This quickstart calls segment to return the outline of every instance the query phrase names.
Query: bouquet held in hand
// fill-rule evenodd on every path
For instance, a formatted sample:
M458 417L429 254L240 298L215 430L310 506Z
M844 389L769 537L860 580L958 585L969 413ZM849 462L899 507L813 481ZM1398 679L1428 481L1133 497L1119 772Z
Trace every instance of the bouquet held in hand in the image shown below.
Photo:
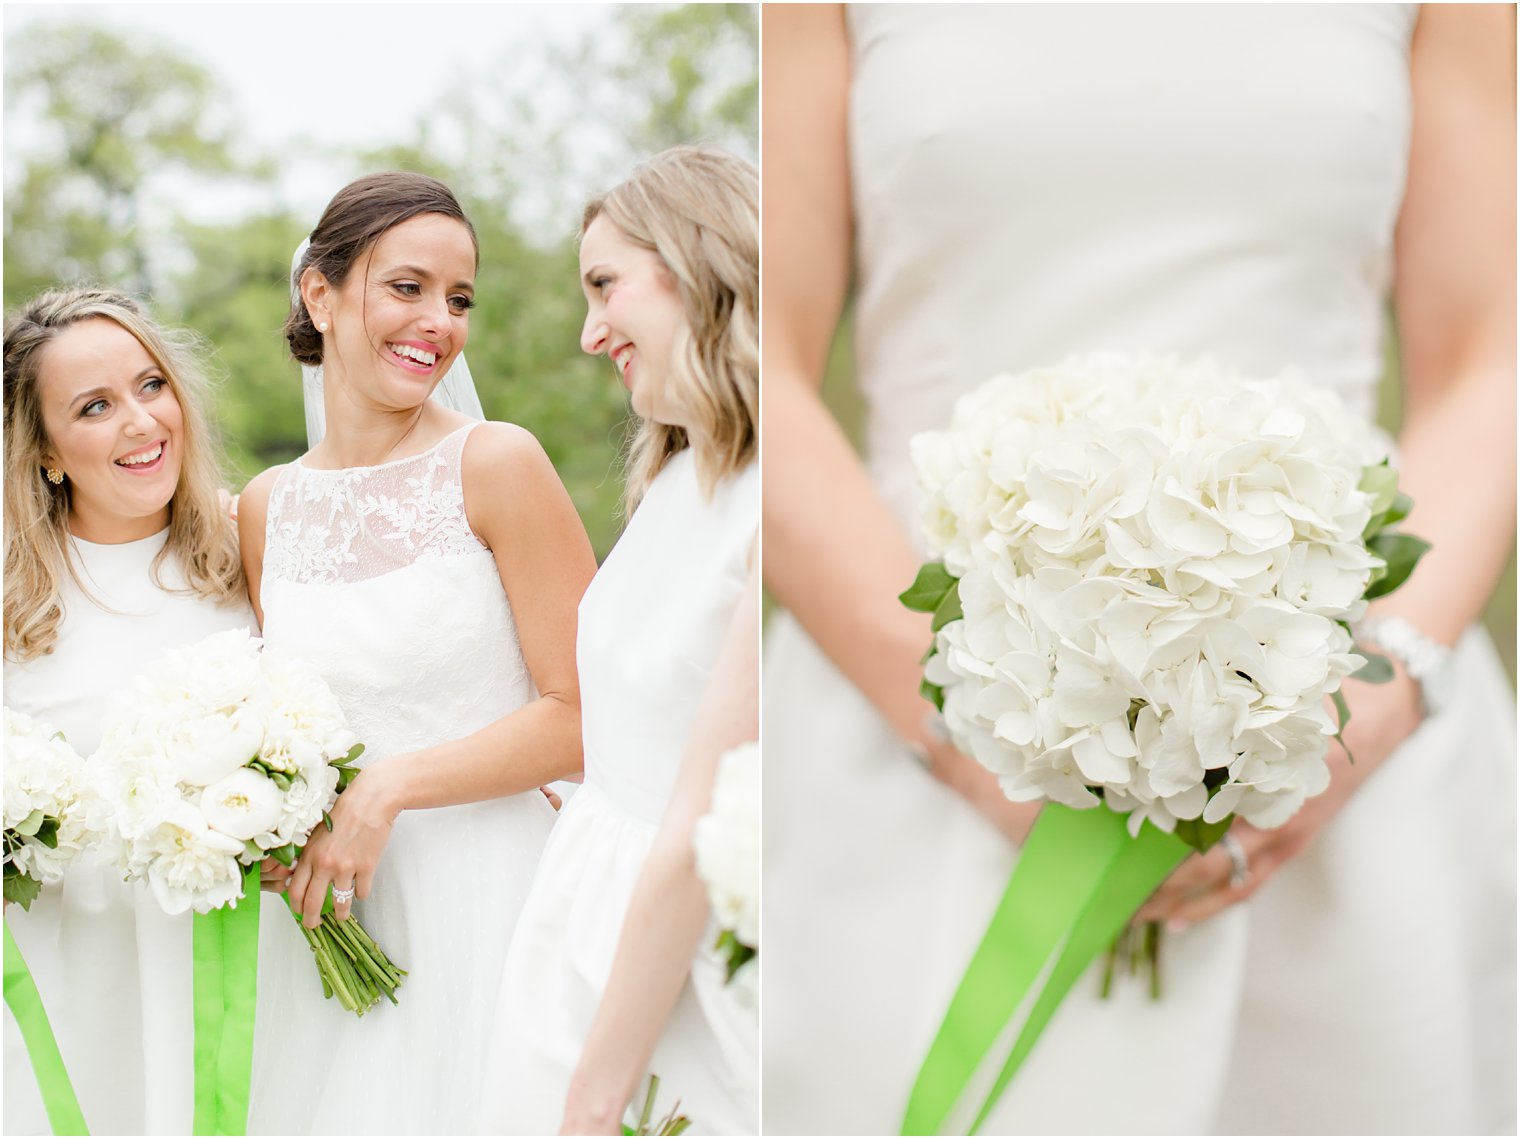
M1344 678L1388 679L1389 662L1355 650L1352 630L1371 600L1402 585L1427 545L1394 529L1410 508L1374 432L1328 394L1290 376L1253 382L1206 362L1098 356L987 382L957 402L950 428L913 438L930 557L902 601L935 617L922 690L941 710L954 743L993 772L1010 800L1047 802L996 917L920 1075L904 1126L935 1130L992 1040L970 1046L956 1025L986 973L1012 957L1029 976L999 991L1019 997L1036 992L1032 1008L982 1115L992 1106L1074 979L1184 856L1218 842L1237 815L1260 827L1278 827L1330 782L1325 755L1349 715L1339 690ZM1027 929L1056 930L1049 945L1032 946Z
M116 700L105 724L102 744L90 762L103 798L110 806L111 856L127 878L145 880L165 912L206 914L222 906L236 907L248 888L258 889L257 864L270 857L288 865L356 771L349 763L362 751L326 683L312 667L265 648L243 629L212 635L192 646L168 652ZM352 917L340 923L329 911L315 930L301 928L312 948L327 996L337 996L344 1007L362 1016L383 995L393 1001L402 976Z
M28 909L44 885L60 882L69 863L91 843L87 789L83 778L84 762L58 731L23 714L5 707L4 794L4 899Z

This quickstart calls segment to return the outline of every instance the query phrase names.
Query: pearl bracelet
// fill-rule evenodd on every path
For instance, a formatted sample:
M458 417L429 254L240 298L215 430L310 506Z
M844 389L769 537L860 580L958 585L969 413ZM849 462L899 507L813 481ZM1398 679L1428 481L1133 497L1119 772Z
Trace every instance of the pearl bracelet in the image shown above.
M1429 637L1404 618L1394 615L1381 615L1362 622L1355 630L1356 641L1378 650L1403 665L1406 672L1417 685L1426 718L1439 715L1449 703L1449 678L1452 650Z

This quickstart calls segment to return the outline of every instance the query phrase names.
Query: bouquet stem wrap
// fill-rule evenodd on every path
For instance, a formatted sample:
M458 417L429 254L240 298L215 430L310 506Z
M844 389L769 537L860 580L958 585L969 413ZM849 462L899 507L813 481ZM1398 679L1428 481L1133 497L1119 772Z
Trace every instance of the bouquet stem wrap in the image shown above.
M3 985L5 1003L11 1010L21 1031L53 1133L57 1135L89 1135L86 1124L34 980L7 924L4 933Z
M244 869L242 903L193 916L194 998L194 1132L198 1135L244 1135L246 1131L252 1061L259 935L260 870L257 864Z
M1013 1046L969 1133L976 1133L1032 1049L1055 1010L1082 972L1114 939L1144 901L1194 848L1148 823L1132 838L1124 817L1104 808L1079 810L1047 802L1023 849L1013 876L966 971L916 1079L902 1125L903 1135L937 1134L987 1054L1022 1005L1033 998Z

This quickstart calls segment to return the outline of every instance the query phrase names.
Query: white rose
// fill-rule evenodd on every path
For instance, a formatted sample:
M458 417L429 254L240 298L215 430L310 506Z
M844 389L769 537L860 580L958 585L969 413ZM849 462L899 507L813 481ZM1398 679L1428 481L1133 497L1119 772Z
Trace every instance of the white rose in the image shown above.
M273 827L280 818L282 807L282 793L272 780L257 771L245 767L206 787L201 797L201 808L207 823L212 829L244 842Z

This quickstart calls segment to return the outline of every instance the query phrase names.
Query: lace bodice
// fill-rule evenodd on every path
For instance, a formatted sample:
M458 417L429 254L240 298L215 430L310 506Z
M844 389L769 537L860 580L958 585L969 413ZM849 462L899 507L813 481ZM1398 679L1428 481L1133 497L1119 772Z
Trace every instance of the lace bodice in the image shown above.
M491 550L471 531L465 509L460 465L472 424L453 433L425 453L371 467L323 470L292 462L277 477L269 503L261 588L266 642L315 663L339 697L352 728L367 745L364 761L467 735L532 698L533 694L510 606Z

